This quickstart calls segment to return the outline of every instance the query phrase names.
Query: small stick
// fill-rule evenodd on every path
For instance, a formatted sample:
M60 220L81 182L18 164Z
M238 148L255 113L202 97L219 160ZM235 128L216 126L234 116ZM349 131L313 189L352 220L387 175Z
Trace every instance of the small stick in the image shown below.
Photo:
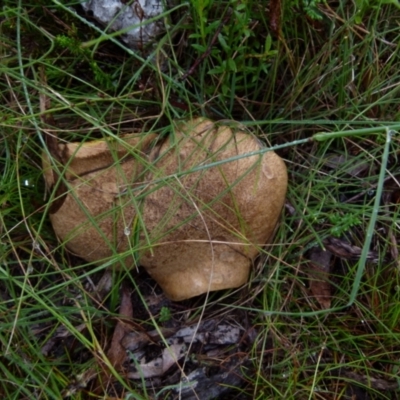
M50 107L50 99L43 91L39 96L41 117L41 120L44 125L42 129L45 135L45 142L50 155L56 160L58 164L63 164L62 154L60 152L58 145L58 140L56 131L49 133L47 127L50 126L56 126L52 113L46 113ZM52 169L53 179L53 186L48 190L55 191L54 195L53 195L51 204L49 208L49 213L52 214L56 212L61 207L65 200L67 192L67 188L65 182L61 178L60 174L57 168L53 165ZM47 81L44 68L40 68L40 82L44 87L47 85Z

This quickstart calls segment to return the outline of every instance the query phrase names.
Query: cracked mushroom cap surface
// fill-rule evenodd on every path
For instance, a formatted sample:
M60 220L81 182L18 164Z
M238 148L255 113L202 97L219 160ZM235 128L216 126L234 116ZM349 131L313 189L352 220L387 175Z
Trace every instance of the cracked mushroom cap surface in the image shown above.
M259 254L260 248L270 240L281 212L287 189L287 172L283 160L272 151L250 156L244 155L261 149L262 145L256 137L240 129L239 124L233 122L224 125L201 118L178 123L167 139L160 140L152 133L124 137L117 143L103 140L81 144L73 143L61 145L65 170L66 192L62 194L62 204L50 217L55 232L71 252L87 260L99 263L111 258L116 259L115 266L135 267L138 261L158 283L171 300L183 300L210 291L238 287L247 282L253 259ZM49 157L43 156L43 167L47 185L51 187L55 184Z

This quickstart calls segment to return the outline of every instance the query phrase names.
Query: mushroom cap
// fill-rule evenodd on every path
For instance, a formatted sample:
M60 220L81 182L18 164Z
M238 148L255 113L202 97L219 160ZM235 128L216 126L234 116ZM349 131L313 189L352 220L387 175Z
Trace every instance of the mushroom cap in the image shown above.
M126 136L116 145L104 140L80 145L74 143L63 145L68 190L59 209L49 216L56 234L72 252L88 261L99 262L114 256L128 268L133 268L139 262L159 284L171 300L182 300L210 291L238 287L247 282L253 259L272 236L284 202L287 185L287 174L284 162L276 153L269 151L250 156L244 154L260 150L262 146L256 137L240 129L238 124L220 125L205 119L194 119L177 124L169 137L162 142L156 142L154 134ZM51 186L54 182L48 158L43 156L46 183ZM95 159L96 163L90 161L90 156Z

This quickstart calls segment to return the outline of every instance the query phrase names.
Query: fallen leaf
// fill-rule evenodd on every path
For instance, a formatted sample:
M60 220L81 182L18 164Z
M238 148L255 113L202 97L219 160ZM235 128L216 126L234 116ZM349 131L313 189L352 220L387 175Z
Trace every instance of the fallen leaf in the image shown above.
M327 309L331 307L331 286L329 282L330 262L332 255L331 251L324 250L319 247L314 247L310 252L309 258L310 260L308 264L309 266L308 271L310 291L320 305L322 309Z
M218 372L210 375L209 371L206 367L198 368L186 376L184 381L176 388L173 391L178 394L180 400L215 399L222 398L232 398L230 397L222 397L228 393L231 387L238 387L242 381L243 377L243 370L247 363L247 358L231 357L227 362L220 365L218 369Z
M325 165L331 169L336 170L343 168L348 174L354 177L363 177L371 168L371 164L363 160L360 160L356 157L341 155L332 154L334 155L328 155L325 161Z
M123 319L133 318L133 310L129 290L123 285L122 290L120 310L120 317L115 327L110 347L107 352L107 358L116 371L123 372L123 365L127 358L126 350L120 343L123 337L128 333L129 329ZM107 367L105 365L101 374L99 375L98 380L95 386L94 392L98 394L102 393L104 387L111 387L111 383L114 378Z
M186 346L183 342L182 344L177 343L170 345L164 349L159 357L151 360L147 362L139 364L137 368L131 367L136 370L128 373L128 378L133 379L152 378L161 376L170 369L173 365L177 364L178 360L184 356L186 350ZM144 358L145 360L145 356L143 353Z
M352 260L358 260L360 257L362 252L362 248L352 245L347 242L337 238L333 237L328 237L323 243L326 249L330 251L334 255L340 258ZM378 262L378 253L373 251L369 251L367 256L367 260L373 262Z
M60 341L62 339L64 339L73 335L69 329L68 329L64 326L60 326L55 332L50 339L48 339L41 349L41 353L46 356L49 356L51 352L54 348ZM86 330L86 324L81 324L79 325L74 327L75 331L77 331L82 332L85 328ZM36 334L35 330L33 333ZM41 330L40 328L39 333Z
M271 0L269 5L270 15L270 27L272 32L275 36L276 37L281 37L281 8L282 10L281 0Z
M121 341L125 335L129 332L129 329L124 322L124 319L133 318L133 311L132 304L129 291L123 286L122 291L120 311L120 316L125 317L122 319L118 319L118 321L114 331L113 336L110 347L107 353L107 357L116 370L120 371L127 356L125 348L121 345Z
M147 333L135 332L130 332L122 339L121 344L129 352L131 360L131 368L128 374L129 379L136 379L160 377L166 373L173 365L177 365L179 360L188 356L188 348L194 344L199 343L204 352L220 350L221 352L224 346L239 344L242 333L239 327L224 323L218 323L215 319L201 322L201 323L183 327L173 333L170 329L160 331L165 335L162 339L157 331L152 331Z

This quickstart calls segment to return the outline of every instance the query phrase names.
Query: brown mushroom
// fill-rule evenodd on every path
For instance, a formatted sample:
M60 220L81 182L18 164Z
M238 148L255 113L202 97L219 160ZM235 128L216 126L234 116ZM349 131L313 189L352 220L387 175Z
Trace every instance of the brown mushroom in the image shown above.
M155 134L129 135L118 141L104 140L81 144L75 143L58 145L65 171L61 170L68 190L64 195L60 207L50 217L55 232L71 252L87 260L99 263L114 256L128 268L141 264L160 285L168 297L174 300L183 300L209 291L238 287L247 281L252 261L272 235L283 205L287 186L287 171L282 159L271 151L256 155L244 156L248 153L259 150L262 146L256 137L239 129L237 124L221 125L202 118L178 123L173 132L165 141L157 141ZM56 184L49 158L44 155L43 162L45 178L48 186L52 187Z

